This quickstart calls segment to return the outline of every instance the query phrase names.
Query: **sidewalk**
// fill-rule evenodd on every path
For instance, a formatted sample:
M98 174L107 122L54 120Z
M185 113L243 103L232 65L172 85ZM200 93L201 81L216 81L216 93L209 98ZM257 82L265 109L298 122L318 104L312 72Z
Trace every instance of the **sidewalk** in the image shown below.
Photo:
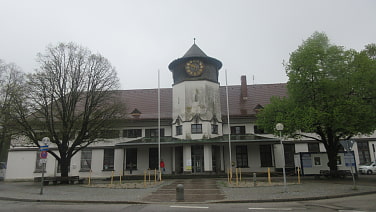
M89 187L86 185L51 185L43 187L43 195L40 195L40 184L32 182L0 182L0 200L48 202L94 203L115 203L134 204L157 203L176 203L175 196L175 185L178 183L185 184L185 202L205 203L246 202L262 202L293 201L332 198L376 193L376 176L371 176L375 178L364 180L361 177L357 182L357 190L353 189L352 179L340 180L336 181L332 180L314 180L311 178L302 178L302 183L297 185L294 178L288 178L287 192L284 192L283 185L269 186L241 187L227 187L226 179L197 179L193 182L192 180L164 180L161 184L144 188L135 188L137 184L128 188L111 188ZM158 199L152 199L153 195L159 195ZM191 201L189 194L196 198ZM207 186L210 184L218 187L216 188ZM268 180L260 178L260 181L265 182ZM248 178L248 186L252 183ZM281 179L275 179L275 181L281 182ZM162 196L161 190L166 191ZM217 195L208 195L208 192L213 194ZM211 196L210 200L205 198ZM108 184L110 182L102 182Z

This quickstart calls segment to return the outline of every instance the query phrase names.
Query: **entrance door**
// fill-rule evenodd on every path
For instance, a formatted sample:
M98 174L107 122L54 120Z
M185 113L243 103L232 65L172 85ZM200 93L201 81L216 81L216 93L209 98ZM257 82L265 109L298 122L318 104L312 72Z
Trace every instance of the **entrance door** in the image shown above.
M195 173L200 173L204 171L203 168L203 157L200 155L192 155L192 172Z
M191 147L192 157L192 173L200 173L204 172L204 158L203 145L195 145Z

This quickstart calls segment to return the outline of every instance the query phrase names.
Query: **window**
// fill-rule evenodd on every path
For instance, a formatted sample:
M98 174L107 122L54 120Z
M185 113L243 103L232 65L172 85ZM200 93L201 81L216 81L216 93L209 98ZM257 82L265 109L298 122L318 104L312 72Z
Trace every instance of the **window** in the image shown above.
M110 171L114 170L114 149L104 149L104 153L103 166L103 170L106 171Z
M272 150L271 145L267 144L269 145L260 145L260 155L261 167L271 167L273 166L272 159Z
M341 158L340 156L337 156L337 166L341 166L342 165Z
M145 132L145 137L149 138L154 137L158 137L158 129L146 129ZM164 137L164 130L162 127L160 130L160 136L163 137Z
M314 165L317 166L321 166L321 158L319 157L314 157Z
M130 170L132 167L132 170L136 170L137 168L137 148L127 148L126 151L126 170Z
M235 126L231 127L231 134L234 135L245 135L245 126Z
M359 159L359 163L362 164L366 164L371 161L370 156L370 154L368 142L357 142L358 151Z
M308 152L320 152L319 143L308 143Z
M236 155L237 167L240 168L247 168L248 166L248 158L247 147L246 145L242 145L240 146L236 146Z
M149 168L152 170L157 169L159 168L158 161L158 148L149 148Z
M213 125L215 124L211 125L212 127L212 134L218 134L218 125Z
M182 135L182 126L176 126L176 135Z
M90 171L91 169L92 152L92 150L90 149L85 149L81 150L81 158L80 167L80 171Z
M191 127L191 133L194 134L201 134L202 132L202 124L192 124Z
M37 173L41 173L43 169L43 165L40 160L41 159L40 156L40 152L39 149L36 153L36 160L35 171L33 172Z
M119 130L102 130L104 131L100 131L99 138L111 139L112 138L119 138Z
M264 130L259 127L256 125L254 127L254 133L257 134L264 134Z
M127 130L123 130L123 137L132 138L142 137L142 130L140 129L125 129Z

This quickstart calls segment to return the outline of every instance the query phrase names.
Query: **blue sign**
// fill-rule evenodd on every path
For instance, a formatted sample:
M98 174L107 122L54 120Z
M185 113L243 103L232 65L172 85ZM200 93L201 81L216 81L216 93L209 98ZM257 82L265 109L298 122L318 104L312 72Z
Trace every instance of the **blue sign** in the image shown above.
M351 166L355 167L355 159L353 154L352 153L351 151L350 153L346 153L344 154L345 166L347 167L351 167Z
M40 149L38 150L43 151L48 151L48 145L43 145L45 146L40 146Z

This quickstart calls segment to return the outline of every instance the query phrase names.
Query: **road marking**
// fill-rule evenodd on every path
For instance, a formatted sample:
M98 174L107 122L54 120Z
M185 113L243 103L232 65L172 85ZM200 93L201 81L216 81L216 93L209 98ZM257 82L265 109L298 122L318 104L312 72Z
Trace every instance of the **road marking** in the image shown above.
M339 210L339 212L364 212L366 211L352 210Z
M291 208L247 208L250 210L268 210L283 211L290 211L294 209Z
M195 206L171 206L169 207L176 208L182 208L197 209L208 209L209 207Z

